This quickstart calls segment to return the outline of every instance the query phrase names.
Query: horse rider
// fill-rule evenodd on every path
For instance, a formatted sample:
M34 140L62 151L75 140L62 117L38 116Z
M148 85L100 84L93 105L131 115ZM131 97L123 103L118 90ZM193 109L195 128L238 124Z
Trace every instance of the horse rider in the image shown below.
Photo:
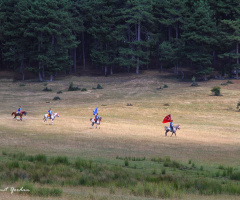
M98 112L95 116L95 121L97 124L97 121L99 118Z
M52 118L52 112L51 107L48 111L48 113L50 117L51 120Z
M173 120L171 120L170 125L171 132L173 132Z
M22 110L20 105L17 112L17 114L20 114L21 110Z

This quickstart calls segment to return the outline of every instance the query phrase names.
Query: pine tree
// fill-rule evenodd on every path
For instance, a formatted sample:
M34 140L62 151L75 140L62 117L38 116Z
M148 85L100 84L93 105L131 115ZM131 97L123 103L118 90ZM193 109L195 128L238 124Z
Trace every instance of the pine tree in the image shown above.
M211 72L214 68L211 68L212 58L213 45L217 42L215 37L213 36L217 34L216 24L213 20L213 14L207 2L200 0L201 1L194 2L192 10L189 14L186 19L186 23L184 25L184 31L182 36L186 44L185 53L186 57L195 65L198 67L198 73L203 75L205 80L207 79L206 75Z
M152 10L152 1L146 0L125 0L125 6L121 10L122 19L124 23L120 26L122 29L123 38L121 48L119 48L119 55L118 60L120 65L123 66L133 67L136 68L136 73L139 74L139 67L147 64L149 58L148 57L147 50L149 47L149 38L151 34L151 29L147 29L153 22L153 16L151 12Z
M226 51L221 55L219 56L222 58L227 57L232 60L235 60L235 64L230 64L229 68L235 70L237 79L239 78L238 74L240 74L238 72L240 68L239 58L240 58L239 52L240 34L240 2L235 0L234 0L230 2L229 3L228 7L230 7L231 13L231 15L229 19L225 19L221 20L221 22L223 26L222 33L223 38L224 36L224 40L227 45Z

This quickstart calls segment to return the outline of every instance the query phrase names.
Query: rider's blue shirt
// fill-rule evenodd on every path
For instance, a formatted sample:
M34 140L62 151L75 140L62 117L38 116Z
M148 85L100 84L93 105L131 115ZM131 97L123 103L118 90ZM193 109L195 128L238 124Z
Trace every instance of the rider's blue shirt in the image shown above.
M18 111L19 112L23 109L19 108Z
M52 114L52 110L50 110L48 112L50 116Z
M97 116L94 118L98 119L99 117L99 115L95 115Z
M172 129L173 125L173 122L170 122L170 126Z

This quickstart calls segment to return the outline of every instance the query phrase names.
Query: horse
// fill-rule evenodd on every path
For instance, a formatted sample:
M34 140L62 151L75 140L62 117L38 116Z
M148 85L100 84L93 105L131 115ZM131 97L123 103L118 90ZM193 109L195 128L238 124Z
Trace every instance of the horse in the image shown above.
M94 126L95 123L96 125L96 129L99 124L99 130L100 128L100 123L102 119L102 117L99 117L99 118L96 122L94 118L90 118L91 124L92 122L92 129Z
M47 125L48 123L47 119L51 119L50 118L49 114L45 114L43 120L43 122L47 122ZM52 125L53 123L53 122L55 118L55 117L59 117L59 114L58 113L54 113L51 118Z
M18 112L11 112L13 113L10 115L14 115L14 118L12 119L18 119L15 117L20 116L20 120L22 121L22 116L25 115L26 117L27 112L25 111L21 111L20 113Z
M176 137L176 132L178 128L180 131L180 125L177 125L173 127L173 131L171 131L170 127L166 127L165 125L165 129L166 133L165 131L165 136L167 136L167 134L169 131L173 133L172 134L171 137L174 133Z

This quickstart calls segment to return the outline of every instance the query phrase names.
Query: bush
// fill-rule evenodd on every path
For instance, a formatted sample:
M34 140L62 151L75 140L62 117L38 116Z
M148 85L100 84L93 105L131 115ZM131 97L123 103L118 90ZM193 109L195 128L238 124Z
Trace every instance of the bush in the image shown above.
M67 165L69 164L68 158L65 156L58 156L56 159L55 157L54 164L61 164L59 163Z
M53 90L47 87L46 87L42 90L45 91L51 91Z
M218 86L216 86L212 88L211 90L212 94L213 92L215 96L220 96L220 89L222 89Z
M87 89L86 88L82 88L81 91L87 91Z
M237 173L233 173L230 177L230 179L235 180L240 180L240 172L235 172Z
M25 86L25 84L22 84L22 83L18 85L21 87Z
M197 82L194 82L190 85L195 87L199 86Z
M61 90L56 93L59 94L63 93Z
M61 100L59 96L56 96L52 99L55 100Z
M78 86L76 87L73 86L73 82L70 82L70 84L68 90L69 91L76 91L81 90Z
M129 166L129 161L126 159L124 163L126 165L124 166Z
M236 108L237 106L237 110L238 108L240 110L239 106L240 108L240 100L237 104Z
M168 88L168 85L164 85L163 88Z
M103 89L103 88L99 83L96 88L91 88L94 89Z
M196 81L195 75L194 77L193 75L192 82L191 86L195 86L193 87L199 86L197 82Z

